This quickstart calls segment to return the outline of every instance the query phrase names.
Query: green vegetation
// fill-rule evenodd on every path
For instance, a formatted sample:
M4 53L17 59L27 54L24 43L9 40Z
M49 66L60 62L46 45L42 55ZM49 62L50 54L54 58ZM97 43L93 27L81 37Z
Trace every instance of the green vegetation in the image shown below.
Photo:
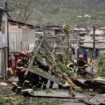
M7 100L0 96L0 105L3 105L9 102L9 100Z
M37 24L35 23L41 24L60 25L64 24L64 23L69 25L70 27L77 26L85 26L85 27L89 26L91 27L95 25L98 26L104 26L105 18L105 9L104 4L105 6L105 1L103 0L8 0L8 5L11 10L13 10L8 14L10 14L12 18L21 21L25 21L27 22ZM5 0L2 0L0 3L1 6L3 6ZM86 13L87 14L92 17L85 17ZM81 16L83 17L80 17Z
M60 70L66 73L71 73L69 72L70 70L67 66L67 65L71 60L71 48L69 46L69 42L68 44L69 40L69 33L68 29L69 31L69 26L65 24L64 24L62 28L62 30L64 34L67 38L67 43L64 43L62 40L61 47L60 46L62 54L61 56L58 63L58 68L59 66Z
M104 53L99 56L98 57L96 60L97 66L97 70L96 75L101 75L105 76L105 53Z

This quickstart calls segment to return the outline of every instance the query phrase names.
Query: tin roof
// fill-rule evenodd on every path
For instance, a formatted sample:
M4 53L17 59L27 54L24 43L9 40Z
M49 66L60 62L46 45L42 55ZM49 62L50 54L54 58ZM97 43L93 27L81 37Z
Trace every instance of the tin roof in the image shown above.
M85 35L84 37L80 37L81 41L80 40L81 45L79 46L89 48L93 48L93 37L89 35ZM100 49L105 49L105 37L100 35L99 36L95 36L95 48Z
M31 24L23 23L25 22L21 22L14 20L9 20L11 19L8 20L10 24L15 25L25 26L33 29L34 27L35 29L35 26Z

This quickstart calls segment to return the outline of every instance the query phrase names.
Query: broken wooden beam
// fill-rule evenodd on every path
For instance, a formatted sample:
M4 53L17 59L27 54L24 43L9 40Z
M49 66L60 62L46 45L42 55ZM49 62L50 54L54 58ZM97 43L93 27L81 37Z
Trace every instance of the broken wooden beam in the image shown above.
M30 71L31 71L36 74L39 75L39 76L54 82L55 83L57 83L59 85L63 85L60 79L57 78L53 76L47 72L42 70L35 70L31 69Z
M28 92L27 90L21 93L24 95L28 95L33 97L44 98L53 98L66 99L76 99L80 100L84 98L86 96L77 97L79 96L76 97L71 95L69 91L54 91L54 90L50 92L44 91L38 91Z
M18 81L10 80L6 80L2 79L4 80L0 80L0 82L3 82L13 84L11 83L16 82Z

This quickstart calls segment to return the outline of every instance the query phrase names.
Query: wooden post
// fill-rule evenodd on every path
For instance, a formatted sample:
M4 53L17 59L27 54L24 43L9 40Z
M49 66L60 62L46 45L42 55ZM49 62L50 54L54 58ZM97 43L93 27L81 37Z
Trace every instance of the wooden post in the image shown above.
M93 30L93 57L94 59L96 55L95 42L95 35L96 27L94 25Z
M22 46L23 46L22 40L21 42L21 52L23 50Z
M3 50L4 56L3 54L4 61L4 65L3 74L4 80L6 77L6 67L7 69L6 62L7 62L5 58L7 58L6 52L7 54L6 50L8 49L4 48Z
M6 40L7 48L4 52L5 56L4 54L5 62L5 71L3 72L4 80L6 77L6 71L9 67L9 40L8 27L8 17L7 13L8 7L7 2L5 2L5 20L4 18L5 22L5 34Z
M8 67L9 65L9 40L8 27L8 19L7 12L8 6L6 1L5 3L5 7L6 11L5 16L5 33L7 40L6 39L7 45L7 50L8 56L7 54L8 63Z

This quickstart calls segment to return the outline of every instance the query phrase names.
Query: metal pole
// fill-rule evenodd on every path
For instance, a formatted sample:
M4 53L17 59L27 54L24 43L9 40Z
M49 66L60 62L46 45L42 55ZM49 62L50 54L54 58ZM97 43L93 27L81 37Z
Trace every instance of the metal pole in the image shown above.
M95 42L95 35L96 27L94 25L93 30L93 57L94 59L96 55Z

